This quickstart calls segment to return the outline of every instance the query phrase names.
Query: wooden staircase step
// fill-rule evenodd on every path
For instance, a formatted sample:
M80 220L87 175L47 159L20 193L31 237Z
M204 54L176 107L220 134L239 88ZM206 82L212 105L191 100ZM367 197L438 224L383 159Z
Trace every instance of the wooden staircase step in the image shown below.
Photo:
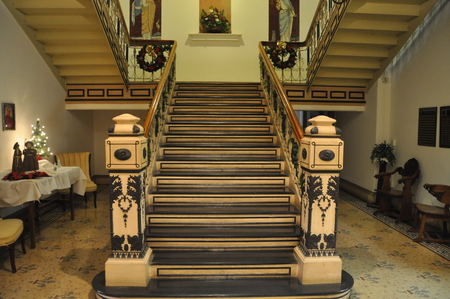
M265 96L263 91L257 91L229 90L200 90L202 91L196 90L175 90L173 96L176 97L188 98L189 97L196 98L200 98L205 97L210 98L214 97L219 98L229 98L233 97L238 98L257 98Z
M160 187L173 188L186 188L186 190L193 188L205 188L218 187L225 190L236 189L243 187L251 187L256 188L264 186L262 189L269 187L283 187L289 185L290 177L277 174L265 173L262 176L260 172L256 173L246 173L245 176L241 173L227 173L225 176L223 172L217 173L209 173L206 175L202 173L199 174L194 172L188 173L182 176L178 173L166 173L163 175L154 175L152 179L152 185Z
M200 124L173 124L169 123L165 125L164 134L169 135L175 134L198 135L234 135L238 134L243 135L254 135L273 134L273 126L269 124L253 125L232 125L228 124L224 125L216 125L208 124L210 125Z
M248 147L261 146L275 145L278 141L278 137L275 135L267 136L269 135L261 136L251 135L243 136L239 135L215 136L204 136L192 135L190 136L186 134L185 135L181 135L163 135L162 140L162 146L166 146L168 144L177 144L190 145L194 144L198 146L201 145L210 145L223 146L234 147L238 145L244 145Z
M252 115L236 114L234 115L172 115L168 115L167 119L167 123L170 124L179 123L183 124L192 123L221 124L233 123L234 124L265 124L271 122L271 117L268 115Z
M208 226L147 226L146 231L147 245L153 249L181 250L199 250L203 249L214 250L246 250L258 248L262 250L279 249L291 249L298 245L300 230L299 225L289 226Z
M289 277L295 275L298 266L292 250L264 251L207 251L204 250L200 251L154 251L154 256L151 263L151 278L180 278L184 277L195 278L224 278L263 277Z
M177 82L176 90L198 90L196 91L207 90L209 91L214 90L231 90L252 91L262 91L261 83L245 83L213 82Z
M221 98L213 97L172 97L171 105L175 105L188 106L192 105L199 106L199 105L206 106L222 106L229 105L238 106L247 105L247 106L251 105L255 105L259 106L265 104L265 97L254 97L256 98L248 97L242 97L235 98L219 97Z
M269 160L253 159L253 161L248 161L247 157L239 160L231 161L226 160L208 161L201 157L198 158L200 159L184 158L173 160L164 159L156 162L156 173L163 173L173 171L185 172L196 171L197 173L202 172L218 171L225 172L247 172L264 171L281 174L284 170L285 164L284 160Z
M188 158L192 157L195 158L199 157L211 159L213 158L226 159L226 158L231 159L239 158L250 159L253 157L254 159L261 158L279 158L281 153L280 148L274 145L261 147L261 145L256 145L258 146L253 148L246 144L233 144L233 147L216 146L212 145L200 147L192 147L197 144L192 144L188 145L184 144L179 144L175 145L167 144L161 145L159 151L159 155L165 158Z
M171 194L180 196L181 195L196 195L200 194L207 195L240 195L253 195L266 194L270 195L283 194L293 194L293 190L286 186L265 186L250 187L242 186L238 188L234 189L214 188L197 187L187 188L184 185L182 188L178 188L161 186L156 186L152 187L149 191L154 194L159 194L157 195L165 194L163 195Z
M250 226L279 225L277 226L295 225L299 225L299 210L294 205L271 205L267 206L249 205L181 205L177 206L173 205L148 205L146 211L147 225L153 226L157 225L174 226L196 226L200 225L217 226L238 226L243 225Z
M203 194L199 193L193 194L186 194L176 193L165 194L162 192L156 192L149 195L149 203L156 205L160 204L165 205L178 205L185 204L189 205L193 204L202 205L220 204L239 205L247 205L251 204L258 205L267 205L290 204L293 202L293 194L286 192L285 193L281 192L270 194L218 194L220 193L212 194Z
M259 106L255 107L251 106L220 106L216 107L200 106L169 106L169 114L180 114L184 115L189 114L199 114L222 115L224 114L229 115L256 114L260 115L261 114L268 114L269 112L268 108L264 106Z

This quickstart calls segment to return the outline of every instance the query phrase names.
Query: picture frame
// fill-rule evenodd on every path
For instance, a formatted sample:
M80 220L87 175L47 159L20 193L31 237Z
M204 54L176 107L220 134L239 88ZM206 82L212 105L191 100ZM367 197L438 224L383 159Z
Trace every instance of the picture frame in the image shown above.
M2 103L2 119L3 131L11 130L15 130L16 128L16 121L15 104L13 103Z

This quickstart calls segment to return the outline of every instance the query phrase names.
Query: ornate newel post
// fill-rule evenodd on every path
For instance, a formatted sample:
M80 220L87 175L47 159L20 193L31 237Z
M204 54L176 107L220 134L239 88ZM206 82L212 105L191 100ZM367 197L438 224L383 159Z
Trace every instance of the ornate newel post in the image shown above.
M299 263L299 271L298 276L302 284L320 284L341 283L342 269L342 262L336 251L337 213L337 207L339 191L339 173L343 168L343 141L339 138L340 130L332 125L336 121L326 116L318 116L309 120L313 124L305 129L305 137L301 140L300 153L300 164L303 171L301 203L301 237L300 244L295 250Z
M123 114L112 119L117 123L109 128L109 137L106 141L106 167L109 171L110 181L111 236L111 246L112 252L105 265L106 286L146 286L150 278L149 273L149 264L151 249L147 247L144 233L146 224L145 219L145 170L148 163L147 140L144 136L144 128L136 123L141 119L129 114Z

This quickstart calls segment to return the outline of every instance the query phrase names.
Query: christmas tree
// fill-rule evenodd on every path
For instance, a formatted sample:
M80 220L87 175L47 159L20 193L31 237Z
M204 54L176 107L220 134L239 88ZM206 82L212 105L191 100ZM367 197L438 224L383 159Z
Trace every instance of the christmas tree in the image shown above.
M31 137L30 141L33 142L33 146L36 150L37 151L37 155L44 157L48 157L53 154L49 152L51 148L47 147L47 142L48 138L45 133L41 130L45 127L40 125L39 119L37 119L36 125L31 127L33 128Z

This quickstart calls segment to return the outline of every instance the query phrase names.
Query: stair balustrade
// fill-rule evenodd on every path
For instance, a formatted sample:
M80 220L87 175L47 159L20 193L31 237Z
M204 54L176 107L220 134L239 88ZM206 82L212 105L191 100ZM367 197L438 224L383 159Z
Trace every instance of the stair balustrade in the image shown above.
M316 11L305 41L307 50L307 77L306 84L311 88L312 83L324 57L325 57L327 49L331 42L336 32L348 6L351 0L321 0Z
M138 52L147 45L173 46L174 41L148 40L139 40L130 38L128 29L120 5L119 0L92 0L95 7L117 65L124 83L127 86L134 83L144 84L161 80L164 69L168 64L156 71L146 71L141 68L137 61ZM167 61L169 57L169 53L163 53Z

